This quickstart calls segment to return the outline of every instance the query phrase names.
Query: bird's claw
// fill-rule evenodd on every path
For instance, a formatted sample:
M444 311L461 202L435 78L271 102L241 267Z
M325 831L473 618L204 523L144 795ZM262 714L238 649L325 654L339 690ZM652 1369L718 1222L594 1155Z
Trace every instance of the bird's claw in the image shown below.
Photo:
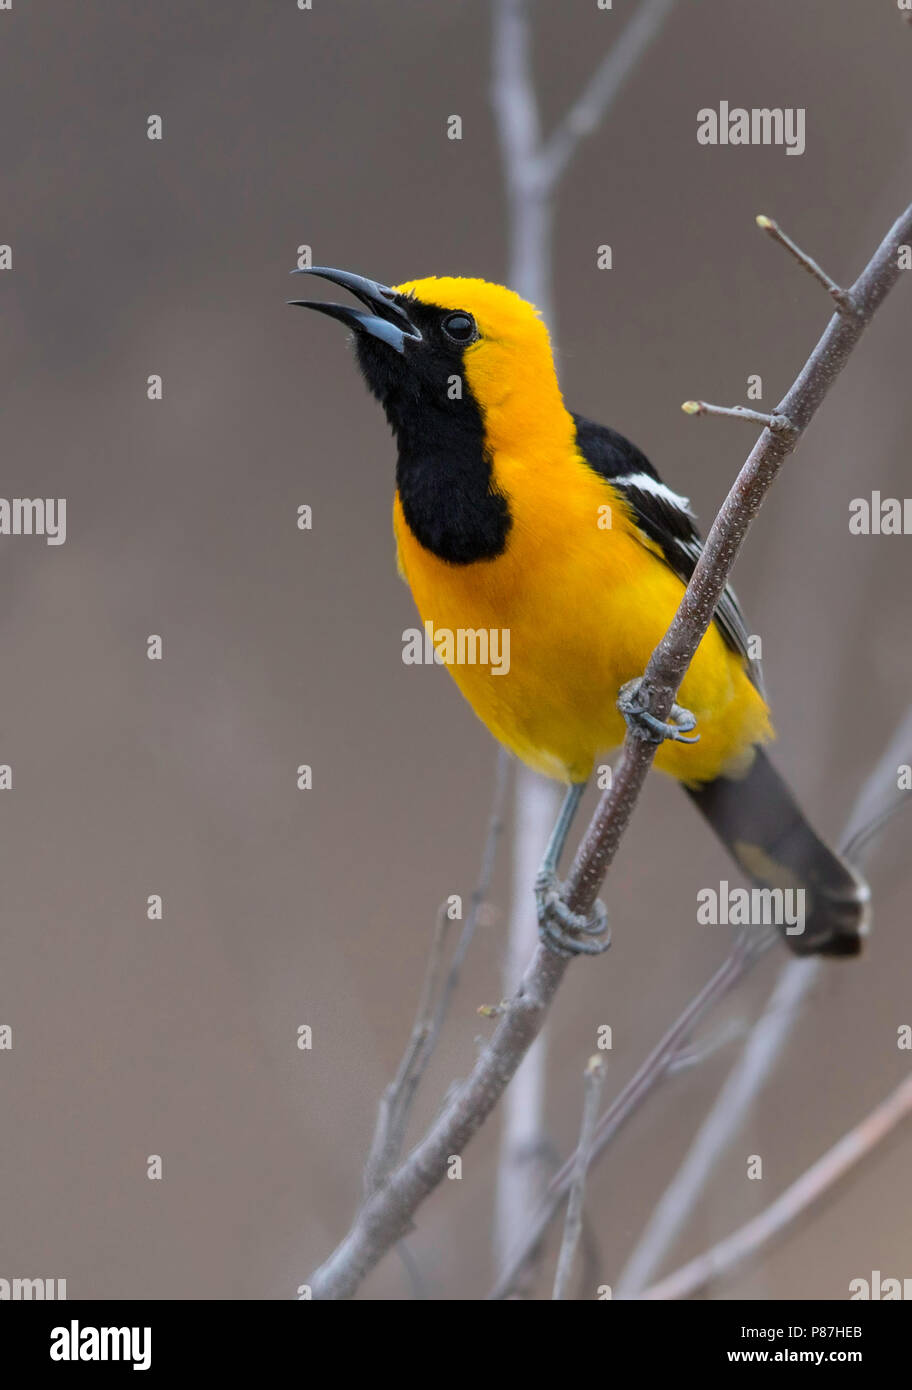
M598 955L607 950L611 942L605 905L597 900L590 915L574 912L563 898L563 888L553 873L541 872L534 883L540 937L544 945L555 954L565 958L579 954ZM600 940L582 940L579 936L604 938Z
M671 708L668 721L663 721L649 711L643 698L641 677L626 683L620 690L617 705L628 725L634 728L642 739L658 744L668 740L691 744L698 742L700 736L688 737L684 736L696 727L697 720L691 711L675 703Z

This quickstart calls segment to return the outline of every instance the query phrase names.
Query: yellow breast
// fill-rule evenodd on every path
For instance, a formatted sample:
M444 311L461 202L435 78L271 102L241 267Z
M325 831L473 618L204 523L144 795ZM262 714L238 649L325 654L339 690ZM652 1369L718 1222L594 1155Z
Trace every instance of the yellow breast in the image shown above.
M423 622L431 625L443 650L451 633L449 672L490 732L528 765L564 782L586 780L598 760L621 743L626 727L615 705L621 685L642 674L651 652L668 627L684 591L680 579L637 538L624 502L601 478L583 464L554 463L554 455L535 461L515 458L501 451L494 457L494 476L509 500L512 523L505 552L497 558L466 565L447 564L422 547L410 531L397 494L393 508L400 569L409 584ZM749 680L740 656L729 650L714 624L705 636L681 689L680 701L698 717L699 744L664 743L655 764L680 779L699 781L714 777L755 742L771 735L766 705ZM497 665L480 661L486 649L478 634L497 632ZM534 488L529 486L529 468L537 466ZM477 635L458 645L459 632Z

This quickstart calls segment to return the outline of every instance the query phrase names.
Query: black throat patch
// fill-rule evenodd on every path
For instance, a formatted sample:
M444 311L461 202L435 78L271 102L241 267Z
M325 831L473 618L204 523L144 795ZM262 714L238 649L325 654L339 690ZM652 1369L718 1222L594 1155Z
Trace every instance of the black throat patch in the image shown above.
M480 416L477 428L468 428L445 413L438 417L430 412L417 414L413 428L397 431L399 450L396 474L397 487L406 523L420 544L439 558L451 564L464 565L496 558L504 551L511 522L507 499L493 489L491 463L487 456Z
M358 361L369 387L382 404L398 444L396 483L406 523L421 546L449 564L465 565L496 558L505 550L511 521L507 498L495 489L485 437L483 416L465 378L462 348L445 340L438 326L443 310L403 298L402 303L422 334L422 340L399 354L373 339L359 335L356 341Z

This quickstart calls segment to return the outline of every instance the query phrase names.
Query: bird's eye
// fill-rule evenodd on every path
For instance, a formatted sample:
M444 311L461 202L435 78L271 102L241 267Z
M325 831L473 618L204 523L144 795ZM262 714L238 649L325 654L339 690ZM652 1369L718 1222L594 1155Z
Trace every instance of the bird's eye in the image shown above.
M446 336L456 343L463 344L469 343L478 336L475 322L471 315L461 311L449 314L442 320L442 329Z

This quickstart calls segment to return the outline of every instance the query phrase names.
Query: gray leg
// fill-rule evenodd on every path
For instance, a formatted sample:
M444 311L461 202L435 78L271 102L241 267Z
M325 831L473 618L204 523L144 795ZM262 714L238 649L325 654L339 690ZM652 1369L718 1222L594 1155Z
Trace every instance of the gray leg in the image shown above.
M586 789L586 783L572 783L566 792L541 865L540 874L556 875L561 856L574 818Z
M546 850L535 884L535 891L540 936L544 944L557 955L600 954L609 947L610 937L599 941L578 939L580 933L586 936L604 936L607 928L607 916L603 903L597 902L590 917L572 911L563 898L563 889L557 878L557 868L576 812L585 791L586 783L574 783L568 788Z

